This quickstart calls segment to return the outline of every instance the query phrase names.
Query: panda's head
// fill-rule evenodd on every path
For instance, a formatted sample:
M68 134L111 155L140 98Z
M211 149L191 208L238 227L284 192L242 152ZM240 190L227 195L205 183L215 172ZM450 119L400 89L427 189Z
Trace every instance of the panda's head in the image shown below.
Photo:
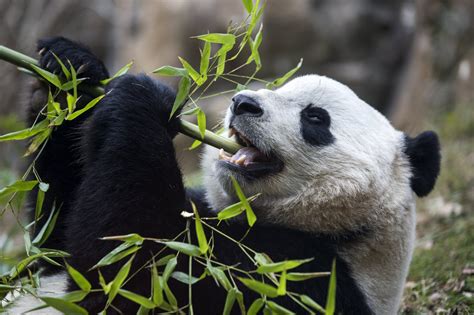
M226 115L225 124L230 133L244 148L232 156L209 147L204 155L203 166L208 200L214 208L218 209L236 201L230 177L234 175L247 196L262 194L255 202L261 209L266 209L262 215L272 218L293 216L304 218L312 215L316 216L325 208L344 208L370 201L376 204L395 190L402 201L386 200L386 202L409 202L412 190L419 195L425 195L432 189L439 170L439 150L436 134L427 132L413 139L394 129L380 113L358 98L356 94L343 84L323 76L310 75L297 78L275 91L265 89L256 91L245 90L235 95Z

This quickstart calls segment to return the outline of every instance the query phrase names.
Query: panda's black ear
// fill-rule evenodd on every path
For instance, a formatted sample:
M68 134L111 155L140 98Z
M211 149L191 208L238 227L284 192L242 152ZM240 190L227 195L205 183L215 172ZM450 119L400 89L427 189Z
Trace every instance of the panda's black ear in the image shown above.
M405 152L408 157L412 170L411 187L418 197L423 197L430 193L434 186L440 170L441 155L440 152L440 145L438 137L436 133L432 131L426 131L413 138L406 136L405 139Z

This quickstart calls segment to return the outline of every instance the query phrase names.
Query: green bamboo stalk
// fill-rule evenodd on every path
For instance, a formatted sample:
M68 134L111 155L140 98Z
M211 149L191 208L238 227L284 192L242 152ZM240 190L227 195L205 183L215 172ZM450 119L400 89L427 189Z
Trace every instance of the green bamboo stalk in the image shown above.
M231 139L221 136L208 130L205 131L204 137L201 136L198 126L182 119L180 119L180 132L185 135L197 140L220 149L221 148L230 153L234 154L242 147ZM22 68L29 70L32 74L36 73L31 65L39 66L38 61L33 58L4 46L0 44L0 59L8 62ZM96 97L105 93L103 87L81 85L79 87L82 91Z

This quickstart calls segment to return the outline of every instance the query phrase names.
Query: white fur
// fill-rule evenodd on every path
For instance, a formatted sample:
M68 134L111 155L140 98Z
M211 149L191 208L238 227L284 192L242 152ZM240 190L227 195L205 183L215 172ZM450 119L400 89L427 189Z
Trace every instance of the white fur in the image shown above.
M67 273L61 273L51 276L41 277L40 287L36 291L36 296L49 297L59 297L66 293L67 281ZM20 295L15 293L11 296L14 300L11 306L7 308L7 314L13 315L22 314L37 307L46 304L31 294ZM33 315L51 315L62 314L62 313L50 307L49 307L26 313Z
M410 166L404 152L404 138L402 133L394 129L385 117L360 99L346 86L329 78L315 75L309 75L294 79L276 91L264 90L239 92L256 100L263 109L264 114L260 117L253 117L243 123L233 122L236 128L242 131L260 150L275 153L284 163L284 169L279 173L257 180L247 180L218 165L218 150L207 147L202 163L208 200L214 209L222 209L235 201L230 182L230 175L236 176L247 196L262 193L253 205L258 209L257 218L266 222L312 232L336 233L359 226L367 226L374 230L374 237L340 248L340 255L345 258L353 270L357 282L367 298L369 305L376 314L396 314L399 305L414 243L415 232L415 205L409 179L411 175ZM310 104L326 109L331 118L330 130L336 141L328 146L317 147L304 142L300 128L300 111ZM231 116L230 109L226 117L227 127Z

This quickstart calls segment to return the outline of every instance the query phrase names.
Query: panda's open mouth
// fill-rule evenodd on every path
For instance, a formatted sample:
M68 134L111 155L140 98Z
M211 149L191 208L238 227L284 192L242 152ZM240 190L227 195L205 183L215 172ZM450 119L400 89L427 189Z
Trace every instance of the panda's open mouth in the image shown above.
M250 179L258 178L281 171L283 167L283 163L273 154L265 153L256 146L249 137L244 135L232 126L229 129L229 137L235 136L236 142L244 146L233 155L231 155L221 149L219 153L219 162L232 171L237 172Z

